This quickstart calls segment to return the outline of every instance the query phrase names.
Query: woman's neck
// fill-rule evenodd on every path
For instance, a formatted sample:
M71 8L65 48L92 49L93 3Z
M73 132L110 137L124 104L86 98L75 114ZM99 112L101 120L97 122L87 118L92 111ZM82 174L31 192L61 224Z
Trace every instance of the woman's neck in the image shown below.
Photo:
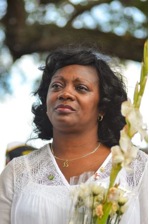
M70 133L62 133L55 131L54 130L53 145L53 149L52 151L54 155L58 165L61 171L65 177L68 181L69 182L71 177L75 176L79 176L81 174L85 172L93 171L93 172L97 171L97 170L106 158L110 152L109 148L105 147L104 145L100 144L98 148L97 147L99 143L97 134L97 130L93 130L88 133L78 133L74 134ZM69 164L69 166L68 167L64 166L64 162L66 161L66 159ZM80 159L75 159L78 158Z
M82 155L91 151L99 144L98 138L97 134L93 133L92 131L89 133L80 134L76 133L76 134L67 133L62 133L55 131L54 130L53 141L53 145L54 153L58 156L66 156L66 155L70 157L78 155L76 156Z

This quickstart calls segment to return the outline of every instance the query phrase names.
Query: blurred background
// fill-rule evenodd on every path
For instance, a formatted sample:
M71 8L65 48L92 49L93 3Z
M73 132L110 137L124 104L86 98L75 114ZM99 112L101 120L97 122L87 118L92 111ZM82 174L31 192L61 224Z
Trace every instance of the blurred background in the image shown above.
M95 44L106 54L111 56L119 67L120 72L125 76L128 88L128 95L132 100L135 83L139 80L140 74L144 43L147 38L147 24L148 2L144 0L79 0L0 0L0 173L5 165L5 155L7 147L12 142L20 142L24 143L31 137L33 137L33 130L31 106L34 101L33 91L37 88L41 76L41 72L38 68L43 65L47 55L51 50L63 45L71 43L90 43ZM147 105L149 93L149 87L146 88L141 107L141 111L145 123L148 123L147 118L149 113ZM28 143L38 148L47 143L39 140L33 140ZM139 139L136 139L137 144L140 144L141 149L147 151L147 146L145 142L140 143Z

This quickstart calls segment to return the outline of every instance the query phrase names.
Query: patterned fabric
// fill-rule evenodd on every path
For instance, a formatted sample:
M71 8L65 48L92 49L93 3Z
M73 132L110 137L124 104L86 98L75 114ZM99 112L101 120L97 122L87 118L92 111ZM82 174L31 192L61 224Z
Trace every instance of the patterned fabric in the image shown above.
M71 200L70 195L71 189L76 186L71 186L67 181L58 166L51 152L49 145L46 145L38 150L36 150L27 155L13 159L7 166L0 178L0 210L1 224L24 224L28 223L33 224L67 224L69 220L70 206ZM146 207L145 203L147 187L145 181L147 180L146 173L147 155L140 150L138 153L137 159L132 162L131 167L131 172L124 169L122 169L117 178L117 182L123 187L128 190L132 190L133 192L129 208L121 222L121 224L147 224ZM111 154L110 154L95 174L89 177L87 181L96 181L106 186L108 186L110 170L111 168ZM82 176L76 178L81 181Z

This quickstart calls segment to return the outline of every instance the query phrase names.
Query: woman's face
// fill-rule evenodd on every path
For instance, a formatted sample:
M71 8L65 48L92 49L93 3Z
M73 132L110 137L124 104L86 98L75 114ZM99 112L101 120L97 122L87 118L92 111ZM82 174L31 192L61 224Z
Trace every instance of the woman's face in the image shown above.
M56 71L56 72L52 78L47 95L47 115L53 126L54 131L55 130L72 132L77 131L77 132L85 130L85 131L89 130L89 131L93 128L97 128L97 122L99 111L98 107L99 103L99 80L97 72L94 68L90 66L76 65L68 65Z

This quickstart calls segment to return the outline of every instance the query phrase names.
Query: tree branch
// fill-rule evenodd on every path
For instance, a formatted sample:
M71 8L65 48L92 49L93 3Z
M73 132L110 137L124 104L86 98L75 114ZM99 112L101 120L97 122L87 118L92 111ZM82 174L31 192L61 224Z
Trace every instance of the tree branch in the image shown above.
M129 36L124 36L120 37L112 33L104 33L98 30L79 29L75 29L71 27L63 28L58 27L54 25L37 25L27 26L25 30L17 35L15 30L14 33L14 40L12 45L12 39L7 35L7 44L15 60L25 54L30 54L36 52L47 52L62 45L76 42L82 43L86 42L93 43L97 43L97 46L101 47L104 53L109 54L113 56L117 56L123 59L128 59L138 61L142 61L142 51L145 39L139 39Z

